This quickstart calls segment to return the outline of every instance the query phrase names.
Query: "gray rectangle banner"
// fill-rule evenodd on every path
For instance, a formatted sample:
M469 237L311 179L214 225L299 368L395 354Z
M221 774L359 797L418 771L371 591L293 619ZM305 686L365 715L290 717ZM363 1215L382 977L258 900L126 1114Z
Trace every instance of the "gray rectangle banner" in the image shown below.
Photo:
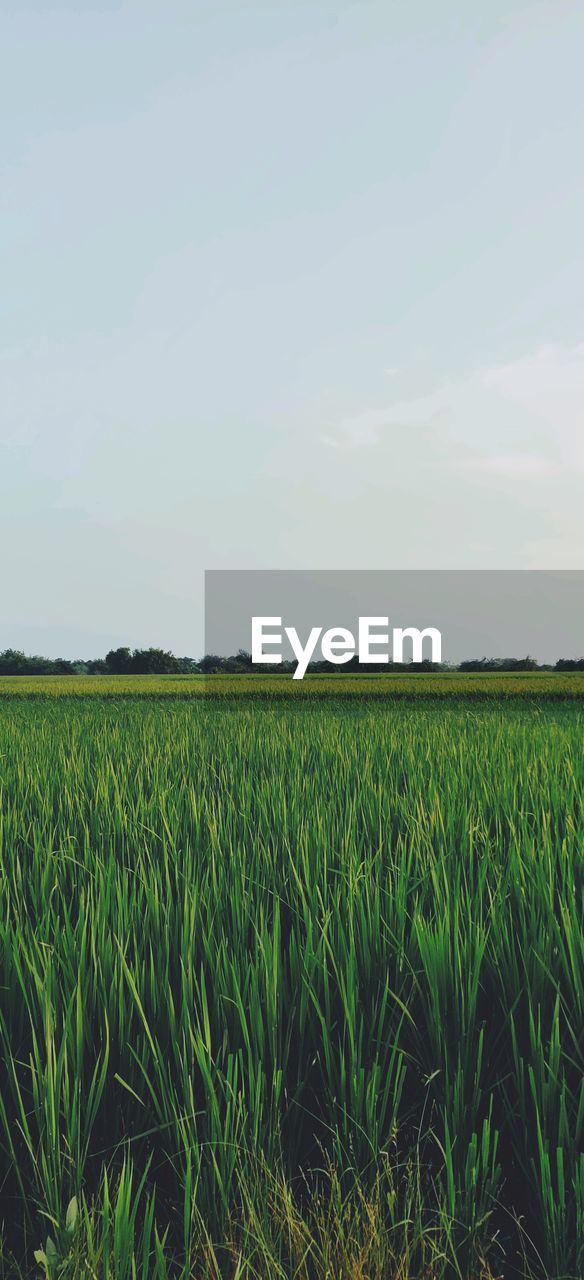
M333 651L339 663L350 658L350 636L358 657L359 641L368 631L362 619L376 620L368 627L374 661L397 660L395 647L396 629L440 632L440 648L433 647L431 634L423 638L423 657L452 664L483 657L498 659L534 657L539 664L553 664L560 658L579 658L584 652L584 571L513 571L410 571L211 570L205 574L205 653L227 657L243 650L251 654L253 619L271 619L256 627L255 639L264 637L264 661L272 661L279 652L284 660L296 659L293 631L304 647L313 628L321 629L310 658L321 660ZM415 638L405 636L402 644L403 662L415 657ZM336 634L325 639L331 628ZM387 632L388 643L381 642Z

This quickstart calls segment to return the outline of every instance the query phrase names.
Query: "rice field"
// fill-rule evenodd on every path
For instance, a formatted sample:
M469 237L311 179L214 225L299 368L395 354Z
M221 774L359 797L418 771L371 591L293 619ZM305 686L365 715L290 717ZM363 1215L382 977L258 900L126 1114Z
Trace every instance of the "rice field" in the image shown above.
M386 700L398 697L433 697L452 696L470 698L544 697L548 699L584 698L584 672L566 674L553 671L488 673L464 673L455 672L397 674L348 675L341 672L326 675L309 673L303 680L295 681L288 675L156 675L38 676L0 677L0 698L32 696L36 699L47 697L110 697L188 698L210 695L214 697L241 695L253 698L343 696Z
M0 1275L118 1280L433 1280L507 1277L581 1280L584 1270L583 678L530 673L510 676L314 677L303 682L217 677L41 677L0 681Z

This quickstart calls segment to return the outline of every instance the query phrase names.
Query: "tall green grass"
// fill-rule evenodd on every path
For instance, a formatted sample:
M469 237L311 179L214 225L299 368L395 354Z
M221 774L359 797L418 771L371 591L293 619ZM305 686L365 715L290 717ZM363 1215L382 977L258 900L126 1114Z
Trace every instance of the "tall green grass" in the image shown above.
M243 697L196 700L7 699L0 706L0 1020L1 1274L12 1276L183 1277L296 1277L300 1280L384 1280L388 1277L580 1277L584 1271L584 988L582 807L584 717L577 702L478 703L470 701L251 700Z

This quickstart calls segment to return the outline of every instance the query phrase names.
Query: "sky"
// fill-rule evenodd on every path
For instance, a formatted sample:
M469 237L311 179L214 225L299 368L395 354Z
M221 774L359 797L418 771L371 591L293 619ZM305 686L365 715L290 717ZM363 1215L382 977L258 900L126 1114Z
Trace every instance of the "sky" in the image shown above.
M584 172L582 168L584 7L575 0L355 0L60 0L0 0L0 646L69 657L101 655L113 645L161 645L181 655L201 652L204 569L570 569L584 566Z

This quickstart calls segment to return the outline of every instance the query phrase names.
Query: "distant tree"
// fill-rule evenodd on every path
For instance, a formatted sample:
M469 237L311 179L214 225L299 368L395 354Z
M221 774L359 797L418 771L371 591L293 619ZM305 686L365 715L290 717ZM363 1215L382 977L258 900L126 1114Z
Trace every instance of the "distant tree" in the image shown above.
M0 652L0 675L86 674L188 674L273 674L287 675L294 671L296 663L288 658L276 666L268 663L254 664L248 651L243 649L227 657L215 654L205 654L199 661L189 657L177 658L172 652L153 647L133 650L126 646L109 651L104 659L100 658L85 660L50 659L39 655L27 655L22 651L10 648ZM500 672L554 670L559 672L584 671L584 658L560 658L554 666L538 664L530 654L523 658L476 658L463 660L456 666L446 663L437 664L425 659L418 663L385 663L361 664L356 654L346 664L340 667L323 659L309 664L308 672L348 674L354 672L370 674L396 672L406 673L457 670L461 672Z
M245 650L239 649L236 655L232 655L227 658L223 659L222 671L231 674L247 674L254 671L254 666L251 655Z
M74 665L71 661L63 659L52 659L37 655L27 656L22 651L7 649L0 656L0 674L11 675L74 674Z
M198 665L200 670L203 674L217 674L223 672L225 668L226 659L218 655L212 654L205 654L199 661Z
M52 664L52 673L55 674L66 675L74 674L75 670L74 663L68 660L62 659L56 659Z
M200 674L200 668L196 660L187 656L186 656L175 659L179 665L180 672L184 674Z
M131 657L129 670L134 674L173 674L180 671L180 662L171 652L156 648L134 650Z
M121 647L115 650L110 650L106 655L105 662L108 673L113 674L123 674L128 673L131 669L131 663L132 655L129 647Z
M28 660L23 652L12 649L5 649L0 655L0 674L9 675L22 674L26 674Z
M538 669L538 664L535 659L528 655L523 658L485 658L464 660L457 665L460 672L479 672L498 671L502 672L523 671L532 671Z
M86 670L88 674L103 674L107 673L108 669L107 663L105 659L91 659L85 664Z
M533 671L538 669L538 664L536 660L528 654L525 658L518 659L516 663L515 669L523 671Z

